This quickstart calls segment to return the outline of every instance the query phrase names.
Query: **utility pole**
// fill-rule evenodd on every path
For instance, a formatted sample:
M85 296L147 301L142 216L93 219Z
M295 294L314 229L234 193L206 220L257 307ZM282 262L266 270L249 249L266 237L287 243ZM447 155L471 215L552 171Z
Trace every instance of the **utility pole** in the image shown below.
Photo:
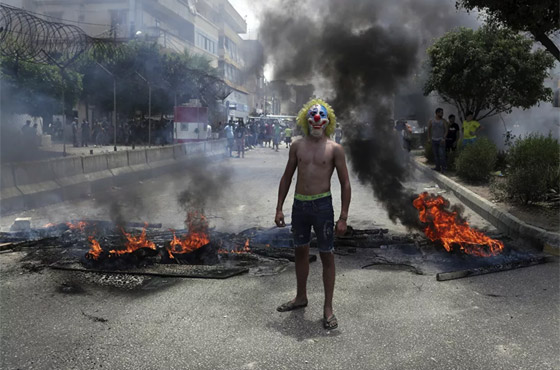
M113 78L113 103L112 122L113 126L114 146L114 151L117 151L116 139L117 135L116 134L117 130L116 113L116 79L115 75L102 65L97 62L95 63L99 66L107 73Z
M134 72L143 80L147 83L148 87L148 95L149 93L148 100L149 100L148 105L148 116L149 121L148 126L148 147L152 146L151 145L151 85L149 81L137 71Z

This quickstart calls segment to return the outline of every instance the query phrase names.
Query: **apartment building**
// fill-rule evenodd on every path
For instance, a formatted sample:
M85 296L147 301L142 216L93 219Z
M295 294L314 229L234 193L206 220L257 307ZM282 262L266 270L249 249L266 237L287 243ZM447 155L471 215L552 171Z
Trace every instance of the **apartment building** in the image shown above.
M136 38L155 41L167 49L177 52L187 51L205 56L209 59L212 66L218 68L223 79L234 90L223 102L223 117L229 119L247 118L250 111L254 110L253 100L245 85L248 76L242 72L245 66L242 49L243 40L239 35L247 32L246 22L227 0L6 0L7 4L20 7L44 15L54 21L76 25L83 29L88 35L98 37L112 37L124 40Z

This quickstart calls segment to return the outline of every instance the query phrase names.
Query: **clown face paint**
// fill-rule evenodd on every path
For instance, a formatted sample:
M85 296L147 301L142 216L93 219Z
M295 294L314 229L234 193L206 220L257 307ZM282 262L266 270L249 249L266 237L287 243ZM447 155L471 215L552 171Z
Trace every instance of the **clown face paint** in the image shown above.
M310 107L307 116L309 128L309 133L316 137L321 137L324 131L328 125L329 121L327 113L327 109L321 105L317 104Z

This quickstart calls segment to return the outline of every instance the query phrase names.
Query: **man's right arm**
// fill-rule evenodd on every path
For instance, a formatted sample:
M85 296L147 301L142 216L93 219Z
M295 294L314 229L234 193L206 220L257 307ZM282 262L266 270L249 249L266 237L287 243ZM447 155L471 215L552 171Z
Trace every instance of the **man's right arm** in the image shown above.
M289 157L288 162L286 166L285 171L280 181L278 193L278 200L276 210L275 222L278 227L284 227L285 225L284 217L282 209L283 205L291 184L292 178L294 174L297 167L297 148L299 145L297 140L290 146Z

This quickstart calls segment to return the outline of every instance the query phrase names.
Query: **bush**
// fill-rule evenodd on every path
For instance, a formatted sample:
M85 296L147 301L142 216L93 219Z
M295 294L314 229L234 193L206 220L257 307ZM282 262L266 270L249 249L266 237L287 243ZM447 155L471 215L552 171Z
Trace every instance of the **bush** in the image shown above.
M546 136L538 134L532 134L526 137L516 140L510 149L508 155L508 163L510 167L507 176L506 191L510 197L519 199L525 203L543 199L548 190L552 189L559 193L560 189L560 143L550 135Z
M490 173L494 168L497 158L497 146L488 139L483 137L478 139L473 143L462 148L455 162L457 174L460 178L468 182L487 182L490 177Z
M460 155L461 151L461 147L458 145L457 149L454 151L447 152L446 155L447 170L450 171L456 171L456 165L457 159Z
M507 168L508 163L507 162L507 152L503 150L500 150L497 154L497 159L494 170L496 171L500 171L505 172Z

